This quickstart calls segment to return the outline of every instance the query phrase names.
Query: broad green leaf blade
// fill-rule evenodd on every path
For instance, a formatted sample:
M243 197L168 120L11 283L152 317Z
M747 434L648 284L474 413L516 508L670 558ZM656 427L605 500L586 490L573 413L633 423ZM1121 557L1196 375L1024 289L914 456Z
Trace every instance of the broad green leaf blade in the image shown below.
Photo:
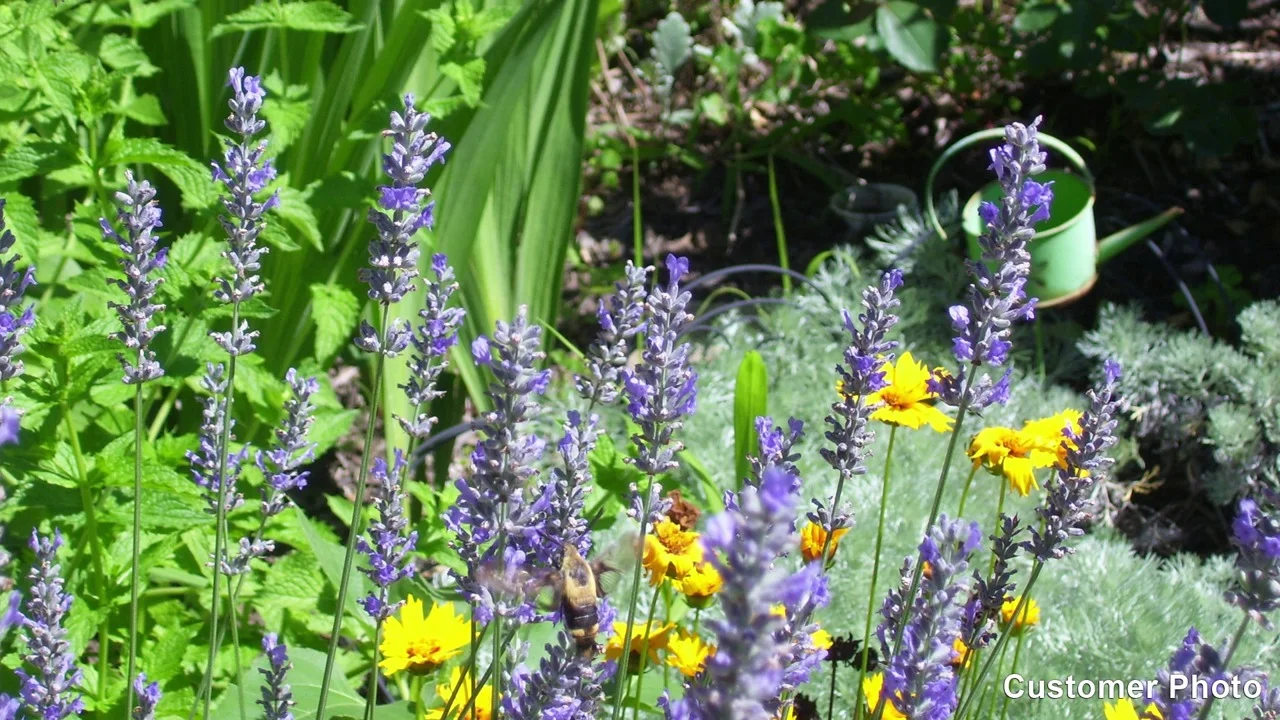
M316 327L315 356L318 362L325 366L329 364L340 347L350 338L356 327L360 310L360 303L353 293L340 285L316 283L310 286L313 308L312 317Z
M692 38L689 25L680 13L673 11L658 23L653 38L652 54L664 76L671 77L690 57L692 50Z
M299 507L294 509L299 525L308 541L326 578L335 590L340 586L345 554L344 546L322 535ZM347 618L360 618L363 611L358 601L367 593L367 579L353 567L350 573L346 601Z
M767 369L762 357L757 351L747 351L739 366L736 379L734 401L734 439L736 480L740 487L750 468L748 456L759 454L759 441L755 423L756 418L767 415L768 384Z
M876 19L876 29L886 48L895 59L909 69L919 72L937 72L939 56L943 48L944 38L941 29L925 10L915 3L902 0L891 0L877 8Z
M225 21L215 26L212 31L212 37L216 38L234 32L245 32L272 28L305 32L336 33L351 33L361 28L352 16L340 7L330 2L318 0L313 2L269 3L257 4L227 17Z

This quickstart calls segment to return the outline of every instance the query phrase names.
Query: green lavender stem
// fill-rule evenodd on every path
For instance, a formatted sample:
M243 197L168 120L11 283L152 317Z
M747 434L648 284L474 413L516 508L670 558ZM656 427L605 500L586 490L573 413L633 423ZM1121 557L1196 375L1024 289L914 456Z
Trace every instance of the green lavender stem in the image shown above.
M1009 672L1013 674L1017 672L1021 652L1026 633L1025 630L1018 633L1018 640L1015 649L1012 665ZM1006 695L1001 705L1000 720L1005 720L1007 713L1010 697ZM1016 625L1016 621L1011 624L1011 628Z
M979 466L978 464L974 464L964 486L961 497L957 513L958 516L963 517L972 483L974 479Z
M1229 668L1232 659L1247 628L1251 618L1246 613L1242 618L1233 636L1222 661L1222 667L1225 669ZM1206 720L1209 716L1209 712L1214 704L1215 698L1211 693L1208 699L1198 715L1196 720Z
M630 652L636 607L641 585L642 563L637 562L633 570L632 591L629 603L626 627L621 657L625 660L620 664L617 675L617 688L611 717L615 720L619 718L626 693L626 682L629 668L626 659L630 657ZM650 474L643 493L640 531L638 545L642 553L646 541L652 486L654 478Z
M375 360L374 381L372 386L368 420L362 455L361 466L356 485L354 502L340 583L337 589L337 602L334 614L334 621L321 682L320 693L315 718L324 718L341 631L349 582L353 565L357 539L360 533L363 502L372 452L373 439L384 371L385 357L380 350ZM386 346L390 306L383 306L379 349Z
M856 688L860 688L868 670L869 660L870 635L875 606L878 576L882 551L890 478L891 462L898 426L892 425L890 432L888 448L886 454L882 483L876 541L873 562L873 568L863 634L863 653ZM856 703L854 719L859 720L862 714L862 703ZM828 717L834 717L831 713L834 695L833 691L829 700Z
M1043 568L1043 561L1036 559L1026 585L1023 589L1021 597L1014 611L1012 618L1021 618L1025 607L1031 596L1031 592ZM981 686L993 663L1003 647L1008 644L1009 632L1001 634L987 659L983 664L974 684L974 690ZM963 698L955 717L964 717L964 713L972 702L972 693L967 697Z
M648 616L645 627L643 640L641 644L637 675L636 695L637 701L633 709L632 720L638 720L639 712L639 698L643 685L648 656L653 617L656 609L657 595L663 583L659 582L654 587L651 598ZM630 659L629 655L622 655L622 662L629 665Z
M138 627L140 583L141 509L142 473L142 453L143 411L142 383L138 383L135 388L134 410L135 414L135 460L131 568L131 599L130 603L129 648L126 678L127 682L127 699L126 708L133 709L135 696L134 686L132 680L136 675L138 640ZM142 365L142 352L139 351L138 366Z

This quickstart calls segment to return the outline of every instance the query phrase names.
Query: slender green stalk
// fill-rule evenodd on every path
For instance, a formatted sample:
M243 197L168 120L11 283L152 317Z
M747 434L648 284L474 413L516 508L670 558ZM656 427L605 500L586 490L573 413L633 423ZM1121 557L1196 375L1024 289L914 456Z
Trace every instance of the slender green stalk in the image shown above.
M321 683L316 718L323 718L332 678L345 610L346 597L355 555L356 544L360 531L363 503L367 479L372 453L372 448L385 362L385 357L380 351L375 358L375 368L369 408L369 415L362 453L361 466L356 485L354 502L340 583L337 589L337 603L334 614L334 622ZM382 313L380 348L386 346L390 307L384 305Z
M838 672L838 663L832 661L831 666L831 677L828 691L827 718L834 718L834 704L835 694ZM861 711L862 703L856 703L855 708L855 720L860 717ZM855 695L860 687L860 683L855 689Z
M1026 633L1025 629L1019 633L1012 663L1009 673L1012 674L1016 673L1018 666L1021 652ZM1010 697L1006 694L1001 706L1000 716L1000 720L1005 720L1007 713ZM1010 623L1012 627L1015 623ZM997 672L997 677L1001 674Z
M92 496L88 469L68 404L64 399L60 404L65 426L68 433L77 470L79 490L84 513L92 560L92 574L99 603L105 605L107 601L104 556L96 514L96 506ZM97 696L101 701L105 701L110 636L110 612L104 612L98 630L100 669L98 679ZM105 702L99 708L99 717L103 716ZM68 373L70 368L64 368Z
M492 706L491 711L491 720L497 720L500 710L502 663L504 647L501 642L502 632L502 617L495 613L493 620L497 625L497 629L493 636L493 658L490 666L490 670L495 670L491 687ZM499 508L498 536L496 542L496 557L500 558L504 557L506 539L505 524L507 518L506 511L506 506L504 502ZM473 695L478 693L482 686L477 686L476 691Z
M1036 560L1021 597L1012 616L1014 618L1020 618L1029 599L1033 588L1043 567L1043 561ZM1001 633L987 660L983 664L975 682L974 689L981 687L983 682L993 663L1002 649L1007 644L1009 633ZM961 718L972 702L972 693L970 695L961 699L961 703L955 717Z
M475 678L476 658L479 643L487 633L491 625L485 625L477 635L475 630L474 618L471 623L472 631L471 630L472 640L471 657L463 666L458 682L453 688L449 697L445 703L441 715L442 719L447 720L460 689L468 676Z
M1247 628L1251 618L1246 613L1242 618L1233 636L1221 664L1223 668L1229 668L1232 659ZM1215 702L1215 698L1211 692L1210 695L1204 706L1197 716L1197 720L1206 720L1209 716L1209 712Z
M374 720L376 709L376 701L378 689L378 678L379 644L381 640L383 625L383 621L380 617L376 623L373 646L372 665L367 690L365 716L366 720Z
M972 483L978 470L979 464L975 463L972 468L970 473L966 481L961 497L957 513L958 516L963 517Z
M134 705L135 693L132 681L136 674L139 635L138 627L140 585L141 509L142 473L142 440L143 426L142 407L143 403L142 383L138 383L135 388L134 410L135 414L135 460L131 568L131 590L128 663L126 675L127 695L126 708L132 709ZM139 366L141 366L141 351L139 351Z
M639 594L643 563L637 562L633 570L632 591L629 603L626 627L621 656L623 660L619 666L617 674L618 681L611 717L615 720L619 718L626 693L626 684L631 646L636 607ZM644 490L640 520L639 546L643 552L647 534L653 476L648 474L648 481Z
M768 153L767 160L769 190L780 266L785 270L790 270L789 257L785 230L782 218L777 186L774 159L773 153ZM788 274L783 274L782 279L784 295L789 296L792 291L792 280Z
M227 481L226 474L228 462L231 424L234 402L234 383L237 366L237 356L232 354L229 359L225 399L226 407L224 413L217 450L219 467L217 478L215 546L214 550L209 647L206 670L211 680L205 688L203 705L205 719L210 717L212 694L212 678L218 650L218 627L220 619L221 579L222 573L221 566L223 557L226 552L226 529L227 525L226 510ZM234 302L232 308L232 328L239 328L239 302Z
M877 532L873 563L873 567L863 633L863 654L860 666L856 688L860 688L868 670L870 640L871 627L874 614L879 570L882 551L891 469L891 462L898 426L894 425L891 427L883 474ZM831 696L829 696L828 717L834 717L831 713L834 697L834 676ZM856 703L854 719L859 720L862 714L862 703Z
M998 533L1001 526L1001 521L1009 484L1006 478L1000 478L1000 488L997 505L995 513L995 522L994 527ZM988 575L994 570L996 559L994 552L993 552L988 572Z
M233 598L229 596L228 601L230 617L230 623L233 659L236 682L238 706L240 714L240 720L245 720L249 717L245 697L243 671L240 655L240 646L238 632L238 611ZM228 587L231 583L229 577Z
M975 713L976 718L986 718L985 712L987 708L987 702L988 698L992 697L992 688L988 687L982 687ZM999 677L1003 674L1004 664L1008 649L1007 642L1000 650L998 658L996 662L996 676ZM975 682L971 685L970 690L972 692L977 690L977 685L976 681L977 675L976 671L969 674Z
M650 641L649 635L652 628L652 622L657 601L657 595L663 583L659 582L654 588L649 606L649 610L644 632L644 638L641 644L637 675L636 695L637 701L633 709L632 720L638 720L639 712L639 698L643 685L648 656ZM630 663L630 657L625 655L621 658L623 663Z
M469 693L470 696L468 701L463 707L459 715L460 718L470 718L476 702L484 685L489 679L494 670L495 663L491 663L484 673L480 678L479 682L473 685L473 691ZM504 652L511 641L515 638L517 633L513 630L504 640L501 647ZM448 706L446 706L446 711L442 713L441 720L448 720ZM491 715L491 720L495 719L497 715Z
M411 694L415 709L415 720L425 720L425 704L422 695L425 677L421 675L416 675L413 681ZM447 717L448 707L446 706L445 712L441 717ZM458 690L455 686L454 693Z
M633 262L638 267L643 266L643 253L644 245L641 200L640 181L639 155L637 143L633 138L631 142L632 160L632 189L633 211Z

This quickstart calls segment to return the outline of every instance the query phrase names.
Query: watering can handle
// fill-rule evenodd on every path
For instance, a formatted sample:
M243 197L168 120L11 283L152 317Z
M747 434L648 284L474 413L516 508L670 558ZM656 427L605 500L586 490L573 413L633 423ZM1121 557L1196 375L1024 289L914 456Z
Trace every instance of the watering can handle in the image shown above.
M1005 132L1003 128L989 128L972 134L961 139L946 149L933 165L927 177L924 193L925 211L928 219L940 237L945 239L947 235L941 224L937 214L934 202L933 186L936 176L944 164L956 154L980 142L1004 137ZM1064 156L1081 173L1088 184L1093 186L1093 179L1082 157L1073 149L1064 142L1043 132L1036 134L1039 142Z

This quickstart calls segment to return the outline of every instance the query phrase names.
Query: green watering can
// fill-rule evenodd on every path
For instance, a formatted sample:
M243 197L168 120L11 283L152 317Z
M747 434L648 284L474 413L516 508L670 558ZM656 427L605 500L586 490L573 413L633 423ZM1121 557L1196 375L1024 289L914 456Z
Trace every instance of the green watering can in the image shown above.
M1097 265L1106 261L1174 219L1183 212L1181 207L1173 207L1153 217L1101 239L1097 238L1094 214L1096 192L1093 179L1080 155L1062 141L1043 133L1038 133L1039 142L1065 157L1080 174L1050 169L1036 176L1039 182L1053 181L1054 198L1049 218L1037 224L1036 234L1029 244L1032 265L1027 291L1030 296L1038 298L1037 306L1043 308L1066 304L1086 295L1097 281ZM933 183L941 167L956 154L978 143L1005 137L1003 128L993 128L972 134L956 142L941 155L931 169L927 178L924 198L926 215L942 238L947 236L938 218L933 201ZM961 223L968 242L969 255L976 260L982 258L978 238L986 228L977 211L983 201L996 202L1004 195L998 182L993 182L969 198L962 209Z

